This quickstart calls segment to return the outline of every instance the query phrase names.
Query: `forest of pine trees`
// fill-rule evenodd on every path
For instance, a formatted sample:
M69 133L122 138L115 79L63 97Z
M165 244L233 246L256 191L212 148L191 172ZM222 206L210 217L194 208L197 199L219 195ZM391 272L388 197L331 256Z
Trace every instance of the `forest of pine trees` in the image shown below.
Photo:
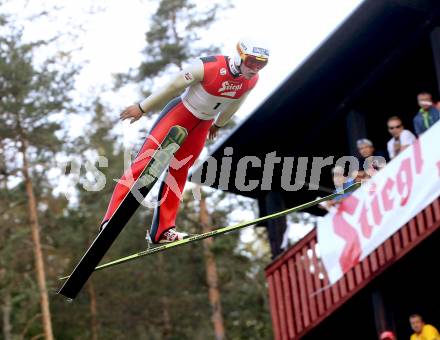
M238 233L204 241L95 273L75 301L70 304L54 293L61 283L57 279L71 270L95 236L114 186L114 179L119 178L123 171L124 149L113 128L118 123L118 113L105 105L99 97L86 99L81 103L74 102L75 80L82 66L71 62L70 51L57 50L47 36L35 41L24 41L21 27L9 16L3 13L0 0L0 288L1 338L7 340L28 339L269 339L272 335L263 267L270 261L263 228L257 229L255 234L266 255L241 241ZM128 84L139 84L139 98L149 93L154 85L154 78L180 68L192 57L217 52L220 46L207 46L202 50L191 47L199 38L197 31L207 30L215 20L220 6L215 4L202 13L188 0L160 0L150 18L151 26L145 25L146 37L143 62L126 73L115 76L115 93ZM248 211L256 208L253 203L224 193L202 190L202 200L196 201L190 191L185 193L177 223L181 229L194 233L206 231L213 226L229 225L231 212L240 209ZM106 256L106 260L118 258L145 248L145 234L152 217L152 210L143 208L138 210ZM86 113L93 117L79 137L72 138L65 132L72 128L59 115ZM68 196L59 193L56 173L62 170L59 177L74 178L79 170L81 180L71 181ZM97 167L107 180L103 188L97 191L83 189L97 183L92 167ZM155 117L153 113L135 148L138 149ZM61 164L58 159L71 160ZM104 156L109 166L101 162Z

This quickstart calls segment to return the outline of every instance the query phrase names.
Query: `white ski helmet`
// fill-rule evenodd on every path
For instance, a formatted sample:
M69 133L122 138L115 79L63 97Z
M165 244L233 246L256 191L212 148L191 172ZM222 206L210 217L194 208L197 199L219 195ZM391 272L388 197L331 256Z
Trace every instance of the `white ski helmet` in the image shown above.
M268 63L269 53L269 49L263 46L259 43L257 43L248 38L244 38L239 40L236 47L237 51L234 57L234 63L238 68L242 63L251 69L258 71L264 67Z

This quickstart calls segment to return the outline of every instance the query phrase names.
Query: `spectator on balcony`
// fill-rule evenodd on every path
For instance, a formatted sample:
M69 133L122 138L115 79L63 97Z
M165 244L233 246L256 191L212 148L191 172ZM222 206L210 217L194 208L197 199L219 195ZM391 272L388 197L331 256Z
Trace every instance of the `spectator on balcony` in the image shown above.
M438 102L437 106L433 105L432 96L429 92L422 92L417 96L418 104L420 109L416 115L413 120L414 128L415 133L419 136L429 128L436 122L440 119L440 113L438 107Z
M344 168L340 166L336 165L332 170L333 180L335 188L335 193L343 189L345 189L356 182L355 181L351 176L345 176L344 173ZM338 201L350 195L352 193L347 193L342 195L341 195L336 199L334 200Z
M386 164L386 156L385 152L380 151L376 151L374 145L369 139L363 138L358 140L356 144L359 155L360 155L359 160L360 169L356 177L357 180L361 180L370 178L374 173L383 168Z
M340 166L335 166L332 170L333 180L335 188L334 193L346 188L355 183L355 179L350 176L344 176L344 168ZM334 206L341 202L345 198L352 194L350 193L345 193L332 200L329 200L320 204L319 206L324 209L331 211Z
M396 338L393 332L389 331L385 331L380 334L380 340L396 340Z
M421 315L417 314L412 314L409 319L411 327L414 332L411 336L410 340L440 340L440 335L437 329L433 326L425 323Z
M404 129L402 121L398 116L393 116L389 118L387 123L389 132L392 136L392 137L387 144L387 147L390 159L392 159L409 146L416 140L416 138L413 133L408 130Z

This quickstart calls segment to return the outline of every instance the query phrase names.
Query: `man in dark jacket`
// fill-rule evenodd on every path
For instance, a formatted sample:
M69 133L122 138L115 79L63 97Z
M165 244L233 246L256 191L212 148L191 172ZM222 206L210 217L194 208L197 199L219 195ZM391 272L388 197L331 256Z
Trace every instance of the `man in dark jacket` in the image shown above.
M432 96L429 92L422 92L417 96L418 102L420 109L416 115L413 120L414 128L415 133L419 136L440 119L440 114L437 108L433 105Z

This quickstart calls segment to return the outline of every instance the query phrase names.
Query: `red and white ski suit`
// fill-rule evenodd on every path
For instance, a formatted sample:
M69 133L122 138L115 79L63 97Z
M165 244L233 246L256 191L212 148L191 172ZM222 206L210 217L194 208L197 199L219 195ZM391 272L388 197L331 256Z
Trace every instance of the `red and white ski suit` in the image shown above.
M151 138L147 137L132 165L122 177L120 181L126 185L118 183L115 188L102 223L109 220L130 189L126 182L129 178L134 182L151 159L151 157L145 157L145 151L158 149L154 139L160 144L172 126L179 125L187 129L188 135L185 141L175 155L178 162L190 157L189 161L177 169L169 165L165 179L160 186L158 200L160 202L154 212L150 233L153 242L157 242L168 229L175 227L175 222L180 202L179 193L183 192L189 169L194 163L200 154L204 146L211 126L216 118L215 124L222 127L238 108L248 92L254 87L258 79L258 74L248 79L239 74L235 75L231 69L229 57L221 55L199 58L195 64L179 73L180 80L189 84L183 93L173 99L165 98L168 102L161 112L149 133ZM195 81L194 67L199 68L202 74L200 81ZM169 185L174 182L178 186L179 192L172 190Z

